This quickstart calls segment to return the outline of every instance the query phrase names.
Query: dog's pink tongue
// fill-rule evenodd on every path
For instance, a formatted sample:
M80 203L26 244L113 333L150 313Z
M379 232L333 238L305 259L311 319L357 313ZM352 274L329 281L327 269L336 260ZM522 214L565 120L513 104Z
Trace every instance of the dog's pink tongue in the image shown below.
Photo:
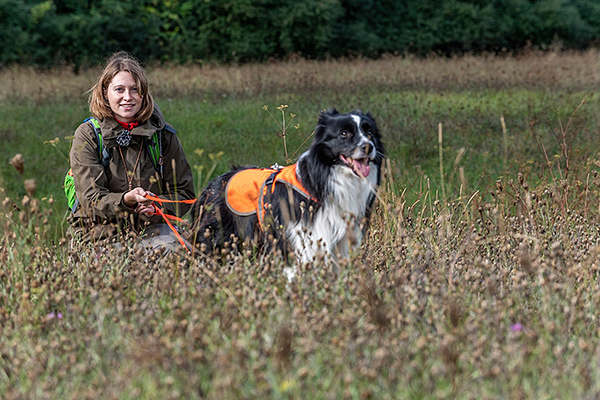
M366 177L370 174L370 169L369 160L366 158L358 160L354 159L352 160L356 170L362 177Z

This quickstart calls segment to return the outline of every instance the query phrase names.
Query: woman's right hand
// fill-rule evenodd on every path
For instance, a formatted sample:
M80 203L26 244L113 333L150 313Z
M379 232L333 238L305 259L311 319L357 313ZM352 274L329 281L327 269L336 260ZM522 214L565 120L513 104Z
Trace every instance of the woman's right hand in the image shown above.
M152 201L147 198L146 195L154 196L154 194L140 187L136 187L130 191L125 193L123 199L124 204L129 207L134 207L137 205L135 212L149 212L153 211Z

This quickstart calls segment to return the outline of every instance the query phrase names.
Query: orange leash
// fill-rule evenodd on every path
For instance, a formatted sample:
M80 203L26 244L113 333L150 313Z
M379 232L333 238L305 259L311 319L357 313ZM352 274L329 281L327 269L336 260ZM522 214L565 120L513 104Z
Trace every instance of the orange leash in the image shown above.
M149 199L150 200L158 202L162 204L163 203L178 203L189 204L193 204L195 203L197 199L183 200L172 200L164 199L146 194L145 197Z
M191 253L190 249L186 245L183 239L177 230L172 224L170 220L180 221L184 221L184 220L176 216L165 214L162 209L161 209L154 204L153 205L155 212L151 215L160 215L164 220L170 228L182 246L190 253ZM153 201L160 203L175 203L192 204L196 202L196 199L186 200L168 200L146 194L145 197Z

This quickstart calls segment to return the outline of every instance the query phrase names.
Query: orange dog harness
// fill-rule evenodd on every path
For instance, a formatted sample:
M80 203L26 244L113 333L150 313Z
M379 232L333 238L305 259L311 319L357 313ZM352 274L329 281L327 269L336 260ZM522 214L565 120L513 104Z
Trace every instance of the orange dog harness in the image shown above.
M281 169L264 168L258 169L246 169L236 173L232 176L227 185L225 192L225 198L228 208L233 212L241 216L249 216L257 213L259 224L264 230L264 220L266 209L269 203L265 203L265 196L273 193L276 183L281 182L302 195L308 199L315 200L302 185L296 174L296 163ZM268 189L270 185L270 194Z

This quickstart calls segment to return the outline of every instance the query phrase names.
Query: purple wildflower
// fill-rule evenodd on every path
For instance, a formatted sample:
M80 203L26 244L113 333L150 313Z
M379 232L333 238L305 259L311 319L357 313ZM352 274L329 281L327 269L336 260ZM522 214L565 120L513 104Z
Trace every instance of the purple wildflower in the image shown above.
M55 312L51 312L46 315L45 319L49 321L50 320L55 319L53 318L61 319L63 318L63 314L62 313L57 311L55 314Z
M519 332L523 330L524 328L524 326L520 323L516 323L512 325L511 324L510 328L512 332Z

